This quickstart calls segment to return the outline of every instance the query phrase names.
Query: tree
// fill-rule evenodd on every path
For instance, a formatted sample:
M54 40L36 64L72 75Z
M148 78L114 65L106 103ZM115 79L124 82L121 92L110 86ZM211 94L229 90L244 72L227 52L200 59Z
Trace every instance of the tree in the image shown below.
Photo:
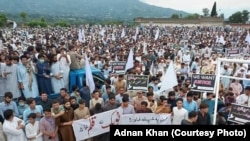
M1 13L0 14L0 27L2 27L6 25L7 23L8 18L7 17L5 14Z
M234 13L229 17L229 21L232 23L246 23L249 19L249 12L246 10L241 11L243 12L239 11Z
M171 19L179 19L179 15L175 13L176 14L172 14L171 16Z
M204 16L207 17L209 16L209 9L207 8L203 8L202 11Z
M229 21L232 23L243 23L242 18L242 13L239 11L234 13L229 17Z
M214 2L214 4L212 8L211 15L211 17L217 17L218 13L217 14L216 2Z
M242 15L242 19L243 23L246 23L249 19L249 11L245 10L243 10L242 13L241 17Z
M25 12L21 12L20 14L20 18L21 17L23 21L26 21L27 17L27 13Z

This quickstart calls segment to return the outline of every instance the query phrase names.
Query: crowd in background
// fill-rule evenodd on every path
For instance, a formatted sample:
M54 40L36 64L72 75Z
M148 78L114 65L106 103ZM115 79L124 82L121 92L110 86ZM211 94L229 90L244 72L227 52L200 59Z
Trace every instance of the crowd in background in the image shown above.
M216 74L217 58L228 58L226 50L235 47L241 51L234 59L249 60L248 29L225 27L192 27L178 26L174 27L160 26L141 26L137 27L115 26L85 25L80 27L60 28L28 28L2 29L0 33L0 115L3 126L3 132L6 136L7 141L25 140L36 141L55 141L59 140L66 141L75 141L72 125L73 120L86 119L95 114L118 108L123 108L123 114L146 113L167 113L172 114L172 124L183 125L211 125L213 118L217 118L217 124L232 124L226 120L233 102L250 107L250 79L250 68L249 64L239 63L222 63L221 75L243 78L247 79L241 80L226 78L221 78L219 92L218 115L214 116L215 103L214 99L215 93L205 93L191 91L191 74ZM92 93L84 81L83 89L76 86L69 88L69 72L83 68L86 56L89 60L90 65L102 71L105 78L105 85L96 85L96 90ZM150 75L148 91L135 91L133 95L127 91L126 75ZM160 90L162 80L171 61L173 60L178 84L160 96L157 92ZM134 67L130 69L124 74L112 74L110 67L111 61L127 61L131 47L134 53ZM102 140L109 141L108 133L94 137L88 140L100 141ZM57 99L50 99L50 94L61 93ZM68 89L72 89L71 94ZM41 99L36 100L37 96Z

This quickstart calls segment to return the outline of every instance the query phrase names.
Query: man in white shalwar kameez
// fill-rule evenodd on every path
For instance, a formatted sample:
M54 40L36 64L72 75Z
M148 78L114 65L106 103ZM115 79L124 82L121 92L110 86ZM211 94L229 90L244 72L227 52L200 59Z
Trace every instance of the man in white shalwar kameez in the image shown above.
M36 77L34 74L34 70L32 65L29 63L28 62L28 58L24 55L22 56L21 57L21 64L18 65L18 69L17 71L19 86L21 89L26 99L27 98L31 98L29 97L36 98L39 94L38 87Z
M3 72L5 65L5 63L0 63L0 102L4 101L4 93L6 92L5 88L4 79Z
M70 56L66 53L66 49L61 49L61 54L59 54L57 55L57 59L60 63L60 65L63 71L65 72L63 74L64 86L65 84L64 88L69 89L68 86L69 88L69 77L70 67L71 61Z
M17 64L12 64L12 59L11 57L7 57L5 60L6 65L3 70L3 78L5 78L4 81L5 87L5 91L7 92L11 92L13 94L13 98L15 99L21 96L21 94L20 90L18 86L17 73Z
M63 74L64 72L58 60L57 62L57 56L55 56L57 55L53 56L53 62L51 66L51 80L52 86L54 93L59 93L61 88L64 88L65 84L64 86Z
M4 112L4 116L5 120L3 124L3 132L5 133L7 140L8 141L27 141L23 128L24 128L24 122L20 119L14 116L14 111L10 109L9 109Z

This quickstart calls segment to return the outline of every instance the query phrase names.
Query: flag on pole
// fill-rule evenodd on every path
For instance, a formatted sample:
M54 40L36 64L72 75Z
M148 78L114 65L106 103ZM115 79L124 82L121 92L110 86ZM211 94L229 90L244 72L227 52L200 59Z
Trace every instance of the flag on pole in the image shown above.
M219 43L223 43L221 44L225 45L226 41L225 41L223 36L221 35L219 39Z
M86 84L89 88L91 94L95 89L95 83L94 82L92 73L89 61L87 55L85 55L85 63L86 77Z
M171 61L168 67L168 69L167 69L165 74L163 78L163 82L162 80L161 85L160 92L161 92L171 89L175 86L178 85L177 77L175 71L173 63L173 61Z
M246 35L245 41L249 43L247 44L250 44L250 35L248 31L247 37Z
M79 28L78 35L78 40L79 42L83 42L83 39L81 30Z
M160 32L159 28L158 28L155 35L155 39L156 41L159 37L159 32Z
M125 33L126 35L125 31L124 27L121 34L121 38L125 37Z
M115 61L119 61L117 54L116 53L115 60Z
M153 61L150 67L150 75L153 76L154 76L154 63Z
M17 24L14 20L13 24L13 28L14 30L17 26Z
M134 67L134 62L133 55L134 57L133 50L131 47L128 58L125 69L125 73L128 69L130 69Z
M147 54L147 44L144 40L143 47L143 52L146 56Z
M112 41L115 41L116 40L115 35L116 34L112 33Z
M82 27L81 32L81 36L84 43L86 40L85 35L85 31Z

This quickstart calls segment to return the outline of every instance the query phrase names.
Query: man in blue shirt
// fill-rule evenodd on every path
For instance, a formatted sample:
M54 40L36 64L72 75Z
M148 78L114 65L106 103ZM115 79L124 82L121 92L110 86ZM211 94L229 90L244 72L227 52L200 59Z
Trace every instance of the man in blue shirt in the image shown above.
M36 113L36 121L40 121L40 120L43 116L43 109L41 105L36 105L35 99L31 98L28 98L27 101L28 106L29 106L23 113L23 120L27 125L28 121L28 117L30 113Z
M14 115L17 116L19 116L18 107L17 109L17 105L13 100L12 102L13 94L10 92L6 92L4 95L4 102L1 102L0 105L0 114L3 118L4 117L3 113L8 109L10 109L14 111Z
M198 108L197 101L196 103L193 99L193 93L191 90L189 93L188 91L186 98L183 103L183 108L184 108L189 112L194 111L198 112Z

